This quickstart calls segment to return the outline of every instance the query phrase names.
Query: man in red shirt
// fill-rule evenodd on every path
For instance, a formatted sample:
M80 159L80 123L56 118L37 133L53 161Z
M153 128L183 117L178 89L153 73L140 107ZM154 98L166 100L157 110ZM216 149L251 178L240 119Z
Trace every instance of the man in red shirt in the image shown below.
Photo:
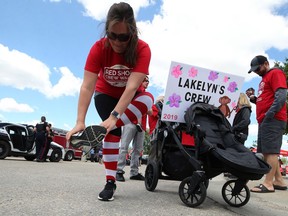
M253 92L246 91L247 96L249 97L251 102L256 103L256 116L258 123L258 129L257 152L262 153L266 162L271 166L271 170L267 173L263 183L251 189L251 192L265 193L269 192L273 192L277 189L286 191L287 187L280 172L278 158L282 144L283 133L286 127L287 116L286 105L287 85L286 76L282 70L278 68L270 68L268 60L265 56L258 55L252 59L250 66L251 68L248 73L254 72L262 77L258 90L258 96L255 96Z

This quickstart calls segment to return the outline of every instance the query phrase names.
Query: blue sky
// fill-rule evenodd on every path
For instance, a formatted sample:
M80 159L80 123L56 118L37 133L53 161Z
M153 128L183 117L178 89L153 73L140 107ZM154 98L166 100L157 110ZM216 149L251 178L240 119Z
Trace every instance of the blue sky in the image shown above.
M43 114L56 127L68 130L74 126L76 118L78 95L83 76L83 70L87 55L94 42L100 38L103 32L106 13L109 8L115 1L102 0L0 0L0 30L0 120L4 121L35 124ZM249 87L257 88L260 79L254 74L247 75L251 59L256 55L261 54L268 56L271 64L275 61L283 61L288 55L288 0L244 0L240 1L222 0L204 0L200 1L172 0L155 1L149 0L126 1L134 8L140 33L140 38L146 41L151 47L152 57L150 68L150 83L149 90L156 97L165 92L169 69L171 61L175 61L237 75L245 77L245 81L241 91L245 91ZM249 129L250 135L246 145L251 145L256 138L257 130L257 124L255 120L255 107L253 107L252 122ZM92 101L85 124L97 124L101 122L96 112ZM288 149L287 140L284 136L284 148Z

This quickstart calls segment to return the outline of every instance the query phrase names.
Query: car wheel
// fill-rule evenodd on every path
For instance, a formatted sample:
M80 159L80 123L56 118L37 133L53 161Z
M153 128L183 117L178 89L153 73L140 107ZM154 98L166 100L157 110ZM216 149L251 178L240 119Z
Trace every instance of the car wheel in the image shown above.
M55 148L52 152L50 158L48 159L52 162L59 162L62 158L62 153L61 149Z
M4 141L0 141L0 159L5 159L7 157L11 150L11 148L9 144L10 143L8 143Z
M74 159L74 155L73 151L70 151L66 152L64 159L66 161L72 161Z

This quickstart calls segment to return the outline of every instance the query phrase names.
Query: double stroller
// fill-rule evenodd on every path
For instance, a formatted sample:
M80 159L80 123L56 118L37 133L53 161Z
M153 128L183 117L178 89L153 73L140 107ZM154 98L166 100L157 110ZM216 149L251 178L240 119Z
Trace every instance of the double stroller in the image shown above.
M196 207L203 203L207 195L207 189L209 185L209 180L217 176L222 173L230 173L237 178L229 180L222 186L222 197L230 206L239 207L243 206L248 203L251 195L246 183L250 180L258 180L262 178L264 174L268 173L271 167L267 163L255 156L256 155L238 141L236 136L232 133L230 124L219 109L215 106L204 103L193 103L187 110L184 116L185 123L164 122L160 120L150 139L151 148L145 173L145 186L148 191L154 191L157 185L159 179L181 181L178 192L181 200L186 205L190 207ZM160 112L162 107L157 106Z

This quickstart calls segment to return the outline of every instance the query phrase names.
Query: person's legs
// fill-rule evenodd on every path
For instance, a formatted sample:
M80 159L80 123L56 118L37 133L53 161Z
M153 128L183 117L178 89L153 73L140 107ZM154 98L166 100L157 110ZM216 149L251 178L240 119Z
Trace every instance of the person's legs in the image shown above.
M284 183L278 173L279 166L278 157L281 149L283 132L286 126L286 122L284 122L274 119L269 121L264 121L259 125L258 136L258 141L257 152L262 153L266 162L271 166L271 170L266 174L262 187L261 185L256 187L251 190L253 192L260 192L264 189L270 191L274 191L273 183L277 185L278 183L282 186L284 186L283 183ZM275 176L275 181L273 180Z
M38 160L41 162L42 162L47 159L44 157L46 157L45 152L47 145L47 140L45 136L45 134L44 134L40 136L40 141L41 145L40 143L41 148L40 148Z
M116 126L116 127L120 127L127 124L132 123L138 124L138 119L142 119L142 115L146 114L152 107L154 99L151 93L147 92L141 92L143 93L139 93L131 102L128 106L124 113L120 116L122 117L117 121Z
M36 151L36 158L39 159L40 152L41 146L41 141L39 136L37 133L35 141Z
M274 188L276 186L284 187L288 187L287 186L280 171L280 167L278 165L278 168L276 170L275 176L273 184Z
M133 151L131 156L130 173L130 177L137 176L139 173L139 158L141 153L143 149L143 145L145 133L144 131L140 132L137 132L137 133L134 139L133 144ZM135 128L135 125L134 126Z
M136 128L134 124L128 124L123 127L123 129L121 139L121 143L119 157L117 167L116 181L125 181L125 179L123 175L125 172L124 173L124 168L126 164L126 155L128 152L129 145L132 140L134 137L137 131L136 132Z
M44 161L46 161L47 155L49 151L50 147L51 141L47 140L47 144L45 148L44 159Z
M272 190L274 190L273 184L273 180L278 167L278 155L276 154L263 154L264 156L264 160L271 166L271 170L266 175L263 183L267 189Z
M115 181L117 165L118 158L119 152L119 145L121 134L121 126L135 121L148 111L152 107L154 98L150 93L146 92L141 93L134 98L125 111L117 122L114 130L110 131L108 135L104 138L103 147L103 159L105 167L106 173L106 178L107 182L104 189L99 193L98 199L106 201L115 199L113 197L114 192L116 189ZM106 120L110 115L111 112L115 107L119 100L104 94L96 93L94 97L94 102L98 113L102 120Z
M103 148L102 152L103 158L106 174L106 184L103 190L99 194L98 199L104 201L111 201L115 198L113 196L116 189L115 179L116 177L117 164L119 152L119 145L121 134L121 128L116 128L108 133L104 139L103 144ZM94 98L95 106L101 119L104 120L109 117L111 112L117 104L118 100L114 98L107 95L101 94L97 94Z
M102 161L102 154L103 153L99 154L99 164L100 164L104 163Z
M105 167L106 174L106 178L107 182L109 180L115 181L117 166L119 152L119 148L120 136L116 136L112 134L108 134L105 138L103 144L103 159Z

